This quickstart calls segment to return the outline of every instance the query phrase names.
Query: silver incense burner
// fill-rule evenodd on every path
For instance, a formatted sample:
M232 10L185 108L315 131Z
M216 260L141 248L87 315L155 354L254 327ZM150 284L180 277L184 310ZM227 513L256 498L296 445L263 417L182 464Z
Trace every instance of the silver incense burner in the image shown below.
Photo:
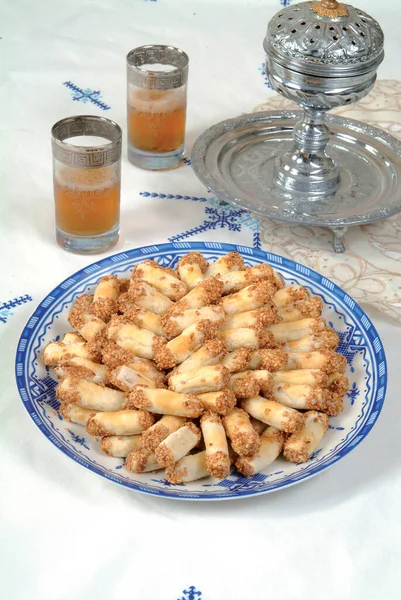
M272 86L277 92L298 104L301 110L266 111L243 115L215 125L203 133L195 143L192 154L193 169L201 181L221 199L264 217L289 223L328 227L333 231L333 245L336 252L344 252L342 239L349 226L362 224L382 219L401 211L401 142L379 129L355 120L327 114L330 109L356 102L368 94L374 84L378 67L384 58L383 33L377 21L361 10L334 0L323 0L319 2L302 2L283 9L270 19L263 45L266 53L266 72Z
M325 123L325 112L335 107L356 102L365 96L371 89L376 79L377 69L384 57L383 43L385 38L379 24L369 15L351 6L339 3L335 0L323 0L319 2L304 2L280 11L270 20L263 46L266 53L266 71L272 87L282 95L298 104L304 111L303 119L294 127L294 147L275 161L274 178L277 184L288 191L306 193L310 195L332 194L339 186L341 174L338 163L325 152L330 136L330 129Z

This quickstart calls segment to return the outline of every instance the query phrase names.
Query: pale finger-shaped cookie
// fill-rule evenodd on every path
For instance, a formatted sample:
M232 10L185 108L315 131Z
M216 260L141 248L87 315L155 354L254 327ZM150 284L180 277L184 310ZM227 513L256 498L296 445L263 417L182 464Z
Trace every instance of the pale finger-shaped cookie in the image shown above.
M209 265L200 252L191 252L180 259L177 266L177 270L180 278L190 290L203 281L206 272Z
M286 354L287 360L285 366L282 367L283 370L306 369L319 369L324 371L327 373L339 372L344 373L346 366L346 360L344 356L333 351L323 349L309 352L295 352Z
M220 326L220 330L235 329L245 327L267 327L278 322L277 310L273 307L265 307L257 309L243 312L230 315L229 314Z
M62 402L60 406L60 413L66 420L76 424L86 426L89 418L93 413L93 410L83 408L75 404L68 402Z
M191 309L183 311L170 316L166 315L162 321L162 335L165 335L169 339L173 338L181 334L188 327L202 320L208 320L216 324L217 327L221 326L225 319L225 313L222 307L218 305L207 306L196 309Z
M214 262L210 264L208 269L206 273L207 277L221 275L235 271L245 270L245 264L241 255L236 252L229 252L229 253L221 257Z
M139 434L137 435L114 435L102 438L100 445L101 450L106 454L118 458L123 458L127 457L129 453L138 449L141 447L142 439L141 441L142 436Z
M148 310L153 313L163 316L173 306L173 302L166 296L162 294L151 285L144 281L136 280L131 280L130 286L128 292L128 298L138 306Z
M273 336L271 333L261 328L257 328L246 328L232 329L218 332L218 336L224 343L230 352L242 348L253 349L262 348L275 343Z
M199 417L204 411L203 404L195 395L187 394L180 394L169 390L144 388L143 386L137 386L130 394L125 406L128 408L136 408L150 411L157 414L166 414L191 418Z
M140 448L131 452L127 455L124 465L129 471L136 473L140 473L159 470L162 468L158 463L156 459L155 455L152 451Z
M253 417L267 424L289 433L300 431L303 426L303 415L296 410L285 406L275 401L256 396L256 397L242 401L241 406L246 411Z
M246 287L234 294L223 297L221 301L223 307L227 315L230 315L260 308L269 303L275 291L274 285L268 281L264 281Z
M157 387L156 382L139 373L133 369L125 365L124 365L108 370L108 379L110 383L119 389L125 392L131 392L136 385L142 385L153 388Z
M278 309L278 318L285 322L297 321L306 318L317 318L321 314L323 306L322 300L318 297L314 296L305 300L289 306L285 308Z
M124 317L127 321L131 322L139 327L150 331L154 334L158 336L162 337L164 334L162 326L162 317L146 309L141 308L135 305L131 306L133 307L127 309L124 313Z
M160 466L165 467L172 465L188 454L199 442L201 438L201 434L199 429L193 422L188 422L163 440L157 447L154 452L157 460Z
M117 314L118 309L117 304L117 300L120 294L120 285L117 277L112 275L102 277L95 288L91 310L96 317L107 323L114 314Z
M101 437L112 435L133 435L138 434L145 430L153 424L155 420L153 415L149 412L141 410L123 410L114 412L98 412L89 417L86 427L87 432L92 436Z
M103 365L82 357L67 356L67 358L62 358L58 366L54 369L56 374L59 379L63 379L68 376L78 379L86 379L97 384L105 384L107 380L107 367Z
M221 362L221 364L227 368L232 374L239 371L244 371L248 366L250 362L252 353L249 349L243 348L239 348L225 355Z
M212 339L207 341L196 351L185 360L174 368L173 372L174 374L187 372L205 366L215 365L221 363L227 352L227 349L224 343L218 339ZM223 366L226 366L223 361Z
M142 447L146 449L154 451L159 444L172 433L182 427L187 422L187 418L169 415L163 415L161 419L142 433Z
M223 292L223 283L218 279L214 277L209 277L205 279L191 290L182 299L169 309L169 315L173 315L189 309L196 309L216 303L220 298Z
M158 350L164 346L166 342L165 338L154 335L150 330L142 329L133 323L125 322L123 317L113 317L109 325L107 332L107 338L115 342L123 348L131 352L140 358L153 359Z
M209 472L206 465L206 452L203 451L196 454L186 456L176 463L166 468L166 478L170 483L177 484L187 483L193 481L209 476Z
M278 371L271 374L276 385L282 384L297 385L306 385L314 387L319 387L326 388L328 384L328 375L322 369L296 369L298 370Z
M238 457L235 463L237 471L246 477L250 477L257 473L261 472L275 460L283 449L285 437L285 433L274 427L267 427L261 436L260 441L260 447L258 452L253 458L243 457Z
M102 358L105 365L112 369L122 365L127 366L145 377L153 380L157 386L164 381L164 373L163 373L157 369L155 364L153 361L135 356L132 352L124 349L114 342L110 341L105 343L102 349Z
M284 308L295 304L295 303L307 300L310 296L309 292L304 286L294 284L294 285L289 286L281 289L276 292L273 297L273 302L277 307Z
M286 441L284 445L284 457L291 462L299 463L306 462L309 458L317 449L329 425L329 416L315 411L310 411L304 414L304 427L297 433L292 434Z
M201 418L200 423L206 450L206 466L211 475L218 479L223 479L229 475L231 468L231 462L229 456L228 444L226 434L220 417L216 414L211 412L206 412Z
M140 280L145 281L151 285L162 294L173 301L179 301L188 291L188 289L184 282L178 279L178 275L174 275L153 261L147 260L136 265L132 273L132 278L135 280Z
M267 370L271 372L276 371L283 369L287 363L287 354L280 349L259 349L251 352L251 356L247 368L250 369L260 369Z
M174 374L169 376L168 383L171 390L181 393L200 394L219 391L227 387L230 379L230 374L228 370L220 364L213 366L207 366L183 373Z
M280 343L290 342L302 339L306 336L311 335L318 334L326 328L326 324L324 318L307 318L297 321L285 322L272 325L267 328L274 336L276 341Z
M232 271L228 273L219 275L218 276L223 283L224 289L224 294L235 293L252 284L261 281L271 281L274 285L274 275L273 270L268 264L262 264L247 268L248 269L237 271Z
M126 399L125 394L120 391L98 385L89 381L74 379L70 377L66 377L56 388L56 396L66 402L70 402L76 404L81 407L96 411L117 411L121 410Z
M222 420L227 436L231 441L232 448L239 456L253 456L258 452L260 445L260 440L259 436L253 427L251 423L249 415L245 410L238 408L234 408L228 415L224 416Z
M102 336L106 328L106 323L90 312L93 302L93 297L88 295L81 295L75 302L69 314L68 319L69 322L79 333L83 337L88 341L91 341L100 336Z
M201 394L197 396L202 403L205 409L216 413L222 415L226 415L230 413L235 406L237 401L236 396L232 390L227 389L217 392L212 392Z
M253 375L253 372L249 371L244 371L246 372L241 372L231 375L228 386L230 390L232 390L237 398L241 399L250 398L259 394L260 390L260 386L257 380Z
M287 342L282 345L282 349L284 352L291 353L299 352L306 353L318 350L334 350L339 345L339 338L336 332L330 329L327 329L315 334L311 334L295 341Z
M273 399L282 404L289 407L302 410L309 409L320 410L324 410L326 400L325 399L325 392L322 388L305 385L295 385L282 383L274 386L272 393Z
M157 366L161 369L171 368L187 359L192 354L196 351L208 340L214 337L216 332L216 326L208 320L204 320L194 324L185 329L181 334L156 351L154 356Z
M77 356L91 360L95 360L95 356L87 342L83 337L75 333L66 333L61 342L49 342L44 348L42 356L43 364L49 366L53 366L59 364L63 358L67 356L70 357Z

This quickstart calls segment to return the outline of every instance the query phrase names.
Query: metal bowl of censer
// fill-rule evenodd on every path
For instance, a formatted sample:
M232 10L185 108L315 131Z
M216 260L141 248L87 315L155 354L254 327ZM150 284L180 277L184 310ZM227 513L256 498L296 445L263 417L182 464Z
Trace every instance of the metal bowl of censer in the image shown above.
M378 68L384 57L383 33L377 21L361 10L334 0L323 0L319 2L302 2L283 9L270 20L263 45L266 53L266 72L273 89L299 105L302 110L268 111L244 115L218 124L205 131L195 143L192 154L192 165L199 179L222 200L251 211L263 217L291 223L329 227L334 232L334 248L338 253L344 250L341 239L348 227L382 219L401 211L401 142L379 129L357 121L326 114L332 108L352 104L367 95L374 85Z

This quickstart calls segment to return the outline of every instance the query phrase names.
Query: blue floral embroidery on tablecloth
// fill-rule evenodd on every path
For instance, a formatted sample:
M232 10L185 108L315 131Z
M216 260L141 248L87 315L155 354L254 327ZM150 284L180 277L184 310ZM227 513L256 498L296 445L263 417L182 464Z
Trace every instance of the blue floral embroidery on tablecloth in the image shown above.
M280 4L284 7L286 7L290 5L292 0L280 0Z
M265 85L270 89L273 89L267 76L266 71L266 64L264 63L262 63L259 68L259 70L261 73L262 74Z
M27 295L17 297L12 300L0 303L0 323L6 323L7 321L14 313L11 309L26 303L32 301L32 297L26 294Z
M198 590L197 590L195 586L190 586L190 587L181 593L185 594L176 600L197 600L202 598L202 592Z
M70 81L67 81L62 84L65 86L72 92L72 101L79 101L85 104L90 102L99 108L105 111L110 109L110 106L107 105L102 101L102 97L100 91L87 88L83 89L79 87Z
M200 225L168 238L169 242L177 242L188 238L203 232L219 229L227 229L233 232L240 232L244 229L248 229L252 234L252 239L253 247L260 249L261 245L260 233L261 231L259 220L249 212L235 207L212 196L208 198L202 197L155 193L151 192L141 192L140 195L146 197L173 200L189 200L206 204L205 209L205 214L207 217Z

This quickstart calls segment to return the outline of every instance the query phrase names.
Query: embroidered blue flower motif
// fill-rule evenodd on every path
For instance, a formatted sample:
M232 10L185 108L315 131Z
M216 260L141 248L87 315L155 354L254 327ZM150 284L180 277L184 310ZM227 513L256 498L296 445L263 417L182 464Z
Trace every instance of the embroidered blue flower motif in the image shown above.
M62 84L72 91L72 101L80 101L85 104L89 102L95 105L99 108L105 111L110 109L110 106L106 105L101 99L102 97L100 91L95 91L88 88L82 89L73 83L68 81Z
M266 64L264 63L262 63L258 69L261 73L262 74L265 85L270 89L273 89L267 76L266 71Z
M80 436L76 434L70 430L67 431L70 433L72 441L78 445L82 446L88 450L90 450L90 449L86 442L85 438Z
M6 323L9 317L10 317L14 314L11 309L26 303L32 301L32 297L26 294L26 295L18 297L6 302L0 303L0 323Z
M207 198L203 197L163 194L148 192L141 192L140 196L172 200L189 200L202 203L205 203L205 215L208 217L199 225L169 238L169 242L177 242L188 238L197 234L212 230L221 229L227 229L234 232L240 232L244 229L248 229L252 234L253 247L257 248L261 248L261 242L260 235L261 229L259 221L256 217L247 211L235 207L215 197L211 196Z
M350 401L351 406L353 405L360 394L360 390L357 385L354 381L352 385L347 394L346 394Z
M291 0L280 0L280 4L284 7L286 7L290 5L291 4Z
M198 599L202 597L202 592L201 592L194 587L196 586L190 586L187 590L183 590L183 592L181 592L185 595L180 598L176 600L194 600Z

